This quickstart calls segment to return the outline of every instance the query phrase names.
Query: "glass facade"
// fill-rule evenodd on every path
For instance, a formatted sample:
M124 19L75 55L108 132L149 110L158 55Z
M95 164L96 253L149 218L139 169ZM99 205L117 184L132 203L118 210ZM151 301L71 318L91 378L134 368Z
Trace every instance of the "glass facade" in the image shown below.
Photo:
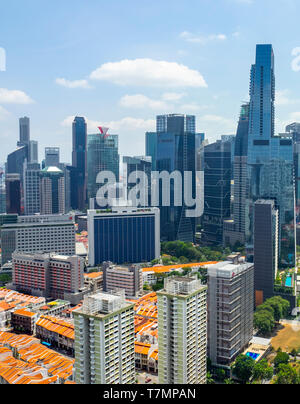
M155 257L155 216L148 215L128 216L124 215L120 216L110 216L106 217L102 216L94 219L94 235L95 257L95 265L101 264L105 261L110 261L116 264L125 264L145 262L151 262Z
M248 145L248 190L246 236L249 247L253 246L253 230L254 202L259 198L274 199L279 210L279 266L295 266L295 208L293 146L292 138L274 136L274 113L275 91L274 60L272 45L257 45L256 56L256 64L252 66L250 86L250 111Z
M100 185L96 183L97 176L99 172L104 171L110 171L114 173L116 178L116 181L119 182L119 164L118 141L118 135L110 135L106 138L100 134L94 134L88 135L87 161L88 181L88 198L96 198L97 192Z
M204 194L203 239L204 243L214 245L223 243L223 225L224 219L230 218L231 204L231 152L232 146L231 142L225 142L219 141L205 147L204 152Z
M190 198L196 198L196 146L195 117L191 116L171 114L173 115L167 115L157 116L157 133L146 134L146 154L152 156L152 168L160 173L164 171L170 174L177 170L182 176L182 202L181 206L175 206L174 195L176 185L173 180L170 183L170 206L163 206L162 200L163 192L163 184L160 180L160 197L159 206L161 214L161 239L167 241L179 240L187 242L193 242L195 235L195 218L187 217L187 210L194 208L185 206L184 195L185 190L184 177L184 172L191 172L192 176L191 193Z
M86 187L87 179L87 172L86 167L87 163L86 159L87 139L87 125L85 119L82 117L75 117L72 127L73 142L72 161L72 166L74 167L73 174L75 174L71 176L71 186L73 190L71 197L71 204L73 209L84 210L87 200L87 191Z

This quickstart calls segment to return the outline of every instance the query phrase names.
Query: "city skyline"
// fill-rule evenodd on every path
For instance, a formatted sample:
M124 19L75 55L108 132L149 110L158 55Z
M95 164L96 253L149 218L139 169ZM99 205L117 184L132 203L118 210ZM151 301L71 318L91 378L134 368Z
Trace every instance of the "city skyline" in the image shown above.
M299 8L295 1L286 2L283 9L281 0L271 7L270 0L262 1L220 0L215 6L203 1L191 2L189 8L178 1L166 2L157 9L142 2L131 1L132 8L116 0L113 5L89 3L89 7L85 7L75 0L71 19L66 6L59 3L59 14L55 2L47 5L44 13L49 16L49 22L40 17L40 9L36 0L30 0L22 14L23 6L19 6L18 12L25 17L21 20L16 14L14 5L5 4L0 29L0 47L6 51L6 69L0 72L0 135L3 145L0 155L0 161L4 161L6 155L14 149L18 133L18 117L30 116L32 138L39 141L40 158L45 147L58 145L61 149L61 160L70 163L71 133L72 122L75 115L86 116L88 123L88 133L96 133L98 124L110 127L110 133L120 135L120 155L142 155L144 151L144 132L155 130L155 116L162 113L180 113L197 115L197 132L206 132L210 143L223 134L234 134L236 130L241 102L248 100L248 71L253 59L253 48L256 43L272 43L276 54L275 69L277 80L275 133L283 132L285 125L299 120L300 99L297 99L299 70L297 57L299 53L296 28L296 20ZM287 18L290 24L279 34L277 27ZM266 27L263 15L267 10L273 25ZM30 27L31 19L35 19L35 29L40 32L38 38ZM204 23L200 29L198 16L201 12ZM13 31L8 22L13 18L15 22ZM155 79L149 79L149 72L157 74ZM81 30L76 29L81 22L85 29ZM129 45L121 47L121 39ZM100 24L96 14L103 16ZM113 12L113 7L118 7L118 14ZM104 17L114 15L113 19ZM263 12L258 16L258 9ZM132 151L131 142L135 145Z

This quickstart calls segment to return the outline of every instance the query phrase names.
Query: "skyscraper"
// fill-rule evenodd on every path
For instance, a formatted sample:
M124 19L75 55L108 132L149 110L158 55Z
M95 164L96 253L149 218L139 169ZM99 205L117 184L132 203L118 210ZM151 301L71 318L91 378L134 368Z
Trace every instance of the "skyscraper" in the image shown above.
M245 243L246 217L247 182L247 167L248 145L249 119L249 103L244 103L241 108L240 116L238 125L233 157L234 159L233 168L234 188L233 192L234 196L233 211L233 218L224 222L224 245L235 245L238 241L241 245Z
M131 191L137 184L140 180L137 176L136 172L141 172L145 174L146 183L144 188L145 194L147 197L144 204L142 203L137 207L144 206L151 206L151 178L152 164L152 160L150 156L146 156L128 157L123 157L124 169L123 173L127 198L128 199ZM132 182L129 181L130 177Z
M25 160L24 167L24 215L33 215L40 212L41 207L40 204L40 164L36 163L28 163Z
M165 279L164 289L157 292L158 300L158 334L159 356L159 365L158 372L160 384L206 384L207 336L207 313L206 302L207 286L203 286L197 278L173 277Z
M40 213L44 215L51 214L61 214L65 213L65 183L64 174L59 168L55 167L47 167L41 171L40 176Z
M274 200L257 200L255 204L254 221L254 254L255 276L255 289L256 305L262 304L267 299L273 297L274 293L275 278L277 274L278 268L278 209L276 208Z
M254 204L257 199L274 199L279 212L279 263L280 267L295 266L296 251L295 232L295 198L293 168L293 139L274 135L274 113L275 91L274 58L272 45L257 45L256 52L256 62L251 69L248 150L248 199L246 205L246 239L249 253L253 248L253 238Z
M195 117L177 114L157 116L157 133L146 133L146 153L152 157L152 167L161 174L163 172L169 173L170 177L179 173L182 180L182 184L176 179L170 182L170 206L166 206L163 202L163 197L166 186L162 180L158 180L160 201L158 205L161 211L161 235L163 240L173 241L174 240L180 240L193 243L195 235L195 218L188 215L187 211L194 208L186 205L184 197L188 187L185 178L185 172L191 173L190 193L189 197L194 200L196 196L196 148ZM180 204L176 199L182 199Z
M28 117L24 117L19 119L19 139L18 146L21 146L28 145L30 141L30 120Z
M72 160L72 166L73 168L71 178L71 185L72 191L71 204L73 209L77 209L83 211L87 204L87 125L84 117L75 117L72 126L73 143Z
M253 318L254 296L254 267L253 263L239 264L234 264L230 262L221 262L208 268L208 355L211 360L213 365L223 367L228 370L236 358L248 345L253 336Z
M21 184L20 175L18 174L6 174L6 212L7 214L11 214L15 213L20 215L21 213Z
M99 131L99 134L94 134L88 135L87 159L88 185L88 199L96 198L97 192L101 184L97 184L97 175L102 171L109 171L115 174L116 182L119 182L119 162L118 139L118 135L113 135L103 136Z
M134 340L135 336L134 327L134 304L125 301L125 294L116 294L98 293L89 296L85 296L83 304L81 308L74 310L73 314L75 325L75 379L77 384L131 384L135 383L135 353Z
M216 141L218 142L205 146L204 153L204 200L203 229L204 229L202 241L206 244L218 245L223 243L223 223L225 219L230 217L231 189L231 142Z
M56 147L46 147L45 150L45 167L59 167L60 161L60 149Z

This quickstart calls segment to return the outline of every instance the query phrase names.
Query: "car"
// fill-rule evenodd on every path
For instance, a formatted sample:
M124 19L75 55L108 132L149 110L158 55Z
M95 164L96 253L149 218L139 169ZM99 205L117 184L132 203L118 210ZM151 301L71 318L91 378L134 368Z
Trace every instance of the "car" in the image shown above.
M146 378L145 382L148 383L152 381L152 378L151 380L148 376L148 378Z

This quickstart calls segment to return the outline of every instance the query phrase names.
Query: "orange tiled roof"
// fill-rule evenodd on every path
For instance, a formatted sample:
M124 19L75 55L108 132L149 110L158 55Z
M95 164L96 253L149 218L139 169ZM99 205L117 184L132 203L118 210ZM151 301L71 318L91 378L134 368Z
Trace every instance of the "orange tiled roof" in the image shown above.
M151 345L150 344L146 344L139 342L136 341L135 344L135 353L148 356L149 351L151 347Z
M158 273L168 272L172 270L184 268L186 268L201 267L214 264L216 264L219 262L204 262L200 263L196 263L182 264L177 265L161 266L156 266L149 268L142 268L142 272L153 272L151 271Z
M73 368L75 360L67 358L60 354L40 344L32 344L29 348L23 349L19 351L20 359L28 363L34 364L37 363L42 364L48 370L48 374L53 376L57 376L61 379L65 380L69 378L73 373Z
M57 334L65 336L67 338L74 340L75 336L74 335L74 325L69 322L66 321L57 317L42 315L37 322L36 325L44 328Z
M93 272L95 273L84 274L84 277L88 278L93 279L103 276L103 272Z
M29 311L30 310L24 309L17 309L19 310L15 310L14 313L15 314L22 316L28 317L32 317L36 315L37 314Z
M8 384L51 384L56 382L58 378L57 376L48 376L47 371L39 365L33 365L29 364L17 359L13 358L8 358L4 361L0 362L0 377L4 379Z

